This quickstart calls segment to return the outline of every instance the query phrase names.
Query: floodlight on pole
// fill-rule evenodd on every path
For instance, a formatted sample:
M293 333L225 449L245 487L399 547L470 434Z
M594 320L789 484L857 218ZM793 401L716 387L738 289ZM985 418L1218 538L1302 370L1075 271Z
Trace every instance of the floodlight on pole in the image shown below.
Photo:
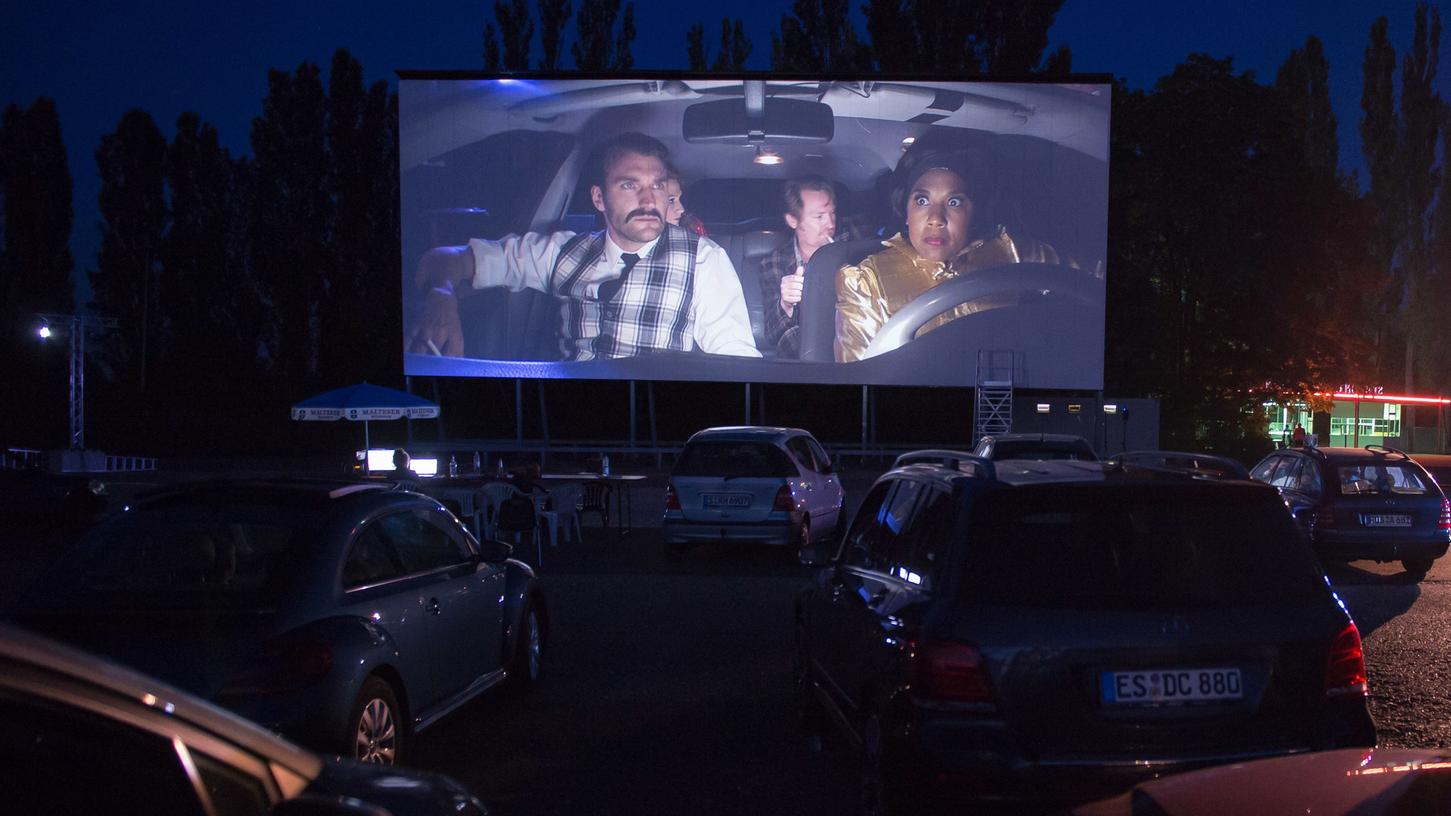
M69 315L42 314L38 316L41 321L37 333L43 340L51 338L55 330L53 326L65 326L70 338L70 361L69 365L70 399L69 411L70 427L68 446L69 450L84 450L84 386L85 372L84 359L86 330L93 328L102 329L117 328L118 322L112 318L73 314Z

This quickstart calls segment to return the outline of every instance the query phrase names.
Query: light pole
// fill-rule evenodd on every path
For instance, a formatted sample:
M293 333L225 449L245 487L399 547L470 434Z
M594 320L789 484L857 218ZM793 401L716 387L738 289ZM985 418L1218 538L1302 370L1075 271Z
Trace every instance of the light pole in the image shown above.
M102 329L117 328L117 321L112 318L72 314L65 315L51 314L40 314L37 334L43 340L49 340L58 326L64 326L69 335L70 345L69 379L70 391L69 417L70 425L68 449L76 451L84 450L84 392L85 372L84 359L86 330L93 328Z

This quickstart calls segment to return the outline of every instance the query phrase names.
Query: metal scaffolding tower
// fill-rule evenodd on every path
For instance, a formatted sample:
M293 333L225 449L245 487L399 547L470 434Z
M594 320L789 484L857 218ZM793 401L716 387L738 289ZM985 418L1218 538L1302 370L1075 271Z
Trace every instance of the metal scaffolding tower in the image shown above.
M982 436L1010 432L1012 424L1014 352L1010 350L978 350L974 423L974 442Z

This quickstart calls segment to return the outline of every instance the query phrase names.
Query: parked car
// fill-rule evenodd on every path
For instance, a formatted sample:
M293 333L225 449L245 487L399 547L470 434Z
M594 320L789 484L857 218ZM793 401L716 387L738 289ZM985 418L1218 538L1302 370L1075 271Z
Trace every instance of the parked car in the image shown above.
M1428 471L1442 489L1443 493L1451 497L1451 454L1418 454L1412 457L1424 468Z
M530 567L511 558L509 544L476 541L456 518L427 496L365 484L291 479L205 482L170 490L137 502L87 533L19 608L20 623L148 672L310 746L369 762L397 763L410 737L473 697L509 678L525 688L538 680L549 618L544 596Z
M973 448L973 455L993 461L1011 459L1097 461L1097 457L1088 441L1081 436L1065 434L1025 433L1006 433L983 436Z
M367 765L344 759L319 757L194 696L112 662L12 626L0 625L0 779L5 780L5 810L17 814L96 812L247 816L292 814L478 816L488 813L484 805L459 783L442 775Z
M1368 559L1383 562L1399 560L1408 574L1422 577L1451 544L1451 504L1425 469L1400 450L1373 445L1362 448L1326 447L1294 447L1277 450L1251 468L1252 478L1279 488L1291 513L1308 535L1317 554L1330 561Z
M806 546L835 534L845 497L837 469L820 443L809 432L795 428L742 426L709 428L696 433L687 441L671 472L666 490L663 529L665 545L677 552L692 543L717 540L760 541L777 546Z
M976 461L968 468L925 461L891 470L874 483L832 557L795 599L796 675L807 728L841 731L859 748L865 813L957 812L985 802L1039 808L1095 798L1157 775L1199 766L1376 742L1359 633L1274 491L1252 482L1205 480L1158 468L1076 461Z
M1108 462L1159 467L1179 471L1202 478L1217 479L1237 479L1246 480L1250 478L1248 470L1242 463L1230 458L1206 453L1158 450L1120 452L1109 458Z
M1317 816L1408 816L1412 814L1442 814L1451 810L1451 753L1444 749L1392 749L1388 750L1340 749L1221 766L1144 782L1118 797L1074 808L1071 816L1223 816L1227 814L1313 814Z

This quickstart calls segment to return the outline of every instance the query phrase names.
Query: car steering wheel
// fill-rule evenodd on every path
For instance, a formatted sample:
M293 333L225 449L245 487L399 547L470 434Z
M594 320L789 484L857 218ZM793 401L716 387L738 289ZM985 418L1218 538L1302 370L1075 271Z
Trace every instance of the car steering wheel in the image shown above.
M1105 282L1089 271L1061 265L1038 263L1007 263L973 271L945 281L928 290L899 309L876 333L863 355L865 359L898 349L914 337L923 325L963 304L990 296L1015 293L1023 297L1057 297L1084 308L1098 308L1100 316L1105 302Z

